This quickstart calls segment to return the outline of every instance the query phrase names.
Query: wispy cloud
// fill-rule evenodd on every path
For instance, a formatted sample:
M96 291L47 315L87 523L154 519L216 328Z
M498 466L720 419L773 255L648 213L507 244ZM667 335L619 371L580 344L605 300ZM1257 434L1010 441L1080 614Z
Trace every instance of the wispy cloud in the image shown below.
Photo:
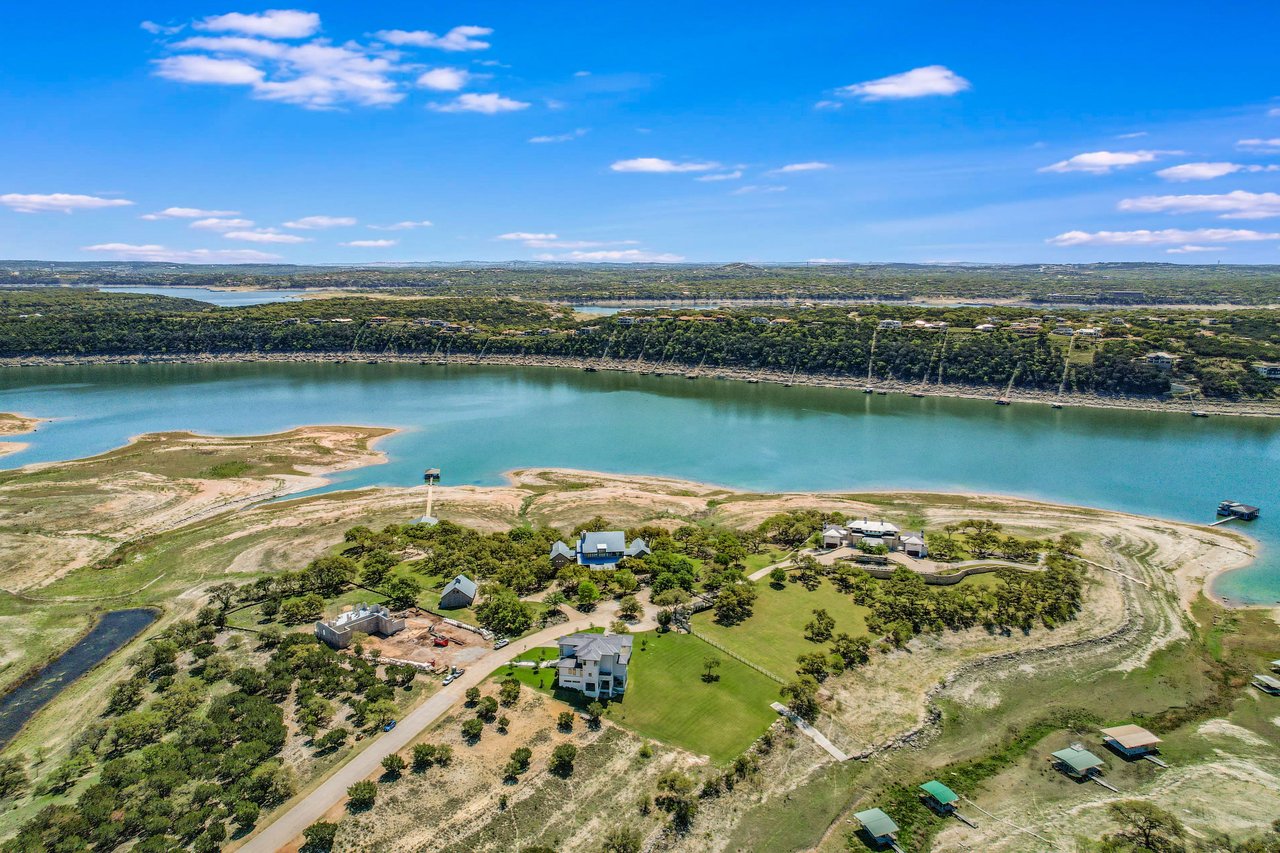
M218 231L224 231L250 228L255 224L252 220L237 218L209 217L195 220L190 223L189 227L195 229Z
M1116 135L1115 139L1132 139L1145 137L1149 135L1149 131L1138 131L1126 133Z
M705 182L709 182L728 181L741 179L745 173L740 169L736 169L732 171L698 176L695 180Z
M1125 199L1119 202L1118 209L1122 211L1146 213L1159 212L1174 214L1203 213L1215 214L1222 219L1260 219L1280 216L1280 194L1272 192L1258 193L1238 190L1222 194L1200 194L1147 196Z
M1266 151L1280 151L1280 137L1275 138L1249 138L1238 140L1237 145L1242 148L1253 149L1258 149Z
M0 195L0 204L21 213L60 212L65 213L128 206L132 206L134 202L120 198L105 198L91 195L60 193L38 194L8 193Z
M528 141L534 144L541 144L560 143L572 141L580 138L584 136L588 133L588 129L580 128L567 133L551 135L544 135L531 137Z
M945 66L933 65L913 69L909 71L842 87L836 90L836 95L866 101L895 100L934 96L950 96L971 88L970 82Z
M628 173L680 173L703 172L719 168L719 164L712 161L688 161L680 162L659 158L646 157L615 161L610 167L612 171Z
M242 230L229 232L222 235L228 239L257 243L274 244L296 244L306 242L310 242L310 238L303 237L299 235L284 233L271 229L259 229L257 230Z
M83 251L108 254L118 259L158 262L207 264L214 263L253 263L280 260L279 255L248 249L225 249L213 250L204 248L191 250L172 249L158 244L135 244L112 242L81 247Z
M1188 245L1166 249L1166 253L1171 254L1188 254L1206 252L1226 251L1227 247L1218 246Z
M231 13L207 17L193 23L194 29L216 32L233 32L276 39L297 39L309 37L318 31L321 23L319 14L296 10L270 10L259 14Z
M663 253L632 249L625 250L575 251L558 254L543 254L538 256L538 260L551 261L596 263L677 263L686 259L682 256L670 253Z
M486 27L465 25L454 27L442 36L425 30L410 31L397 29L377 31L374 36L391 45L438 49L453 52L462 52L483 50L489 48L490 44L476 37L490 36L494 30Z
M392 239L370 239L368 240L355 240L338 244L345 247L364 248L382 248L391 247L397 245L399 241Z
M787 190L787 186L777 185L745 185L733 191L732 195L743 195L759 193L781 193Z
M480 94L472 93L464 93L451 102L429 104L430 109L445 113L460 113L464 112L490 115L527 109L532 104L493 93Z
M772 170L770 174L788 174L817 171L826 170L832 168L831 164L825 162L815 161L808 161L788 164L776 169Z
M313 215L285 222L284 227L295 229L310 230L352 226L357 224L357 218L321 215Z
M427 227L433 227L433 222L426 220L418 221L403 221L387 225L368 225L367 227L372 230L387 231L401 231Z
M1105 174L1117 169L1155 161L1161 156L1182 153L1174 151L1139 150L1123 152L1101 151L1082 153L1041 168L1037 171L1054 173L1083 172L1094 174Z
M168 219L188 219L230 217L239 215L240 211L230 210L210 210L187 207L168 207L161 211L145 214L139 217L144 220L153 221Z
M1067 247L1078 246L1148 246L1168 244L1179 244L1188 245L1223 242L1251 242L1280 240L1280 233L1229 229L1178 229L1086 232L1082 231L1069 231L1046 240L1051 245Z
M1181 182L1203 180L1207 180L1239 172L1247 172L1251 173L1280 171L1280 166L1272 165L1247 165L1230 162L1195 162L1172 166L1156 171L1156 175L1168 181Z

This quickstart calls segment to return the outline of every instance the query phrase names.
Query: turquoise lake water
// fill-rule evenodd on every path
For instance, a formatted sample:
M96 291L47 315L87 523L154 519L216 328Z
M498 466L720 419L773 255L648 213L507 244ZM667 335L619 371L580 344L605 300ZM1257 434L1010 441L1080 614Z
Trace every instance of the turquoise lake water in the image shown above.
M158 295L192 299L223 307L238 307L301 299L301 292L284 290L263 290L241 291L213 289L196 287L148 286L112 286L99 288L102 292Z
M534 466L561 466L621 473L659 474L755 490L866 490L895 488L1011 494L1199 522L1213 521L1217 501L1228 498L1264 507L1261 520L1239 526L1264 544L1259 562L1221 578L1215 590L1234 601L1280 602L1280 536L1277 532L1280 419L1226 418L1196 419L1180 414L1020 405L999 408L990 401L867 395L858 391L538 368L396 364L263 364L233 365L133 365L7 369L0 372L0 409L55 419L27 437L30 449L0 459L0 467L82 457L110 449L143 432L182 429L229 435L272 432L303 424L381 425L404 430L379 444L391 461L337 476L329 490L370 485L417 485L424 467L441 467L447 484L497 484L506 469Z

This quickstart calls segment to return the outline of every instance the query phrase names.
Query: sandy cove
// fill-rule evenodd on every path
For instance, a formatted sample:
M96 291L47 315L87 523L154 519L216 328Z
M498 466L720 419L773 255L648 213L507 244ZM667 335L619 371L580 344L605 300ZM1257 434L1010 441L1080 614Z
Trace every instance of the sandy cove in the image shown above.
M481 357L469 354L440 359L419 354L405 355L348 353L212 353L208 354L67 356L23 358L0 358L0 368L112 364L207 364L230 363L377 363L523 366L586 370L590 369L678 377L707 378L791 386L823 387L900 394L995 401L1003 393L1001 388L950 383L923 386L917 382L906 382L821 373L792 374L787 372L733 367L708 368L613 359L492 354ZM1074 407L1137 410L1189 415L1193 409L1207 414L1258 417L1280 417L1280 401L1233 401L1225 400L1167 401L1155 397L1056 392L1014 388L1007 396L1011 402Z
M0 437L14 435L20 435L36 431L36 426L44 420L12 413L0 412ZM0 456L18 452L24 450L30 445L26 442L20 442L0 441Z

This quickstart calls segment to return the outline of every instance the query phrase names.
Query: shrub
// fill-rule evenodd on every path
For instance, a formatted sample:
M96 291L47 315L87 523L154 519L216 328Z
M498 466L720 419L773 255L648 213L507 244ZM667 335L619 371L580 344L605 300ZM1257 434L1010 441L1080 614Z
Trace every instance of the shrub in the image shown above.
M553 751L549 766L550 772L561 777L567 777L572 774L578 750L573 744L564 743L557 746Z
M461 727L462 736L469 742L474 742L479 739L483 731L483 722L479 719L472 719L464 722Z
M367 780L362 780L350 786L347 790L349 799L348 808L353 811L359 811L366 810L372 807L377 797L377 787L374 782Z

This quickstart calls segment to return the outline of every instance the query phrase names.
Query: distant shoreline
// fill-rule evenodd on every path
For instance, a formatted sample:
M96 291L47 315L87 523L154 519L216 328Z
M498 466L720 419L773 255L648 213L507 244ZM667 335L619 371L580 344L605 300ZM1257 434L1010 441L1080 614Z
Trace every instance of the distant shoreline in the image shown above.
M991 386L976 386L954 383L922 385L918 382L875 379L869 381L847 375L787 372L736 367L696 367L625 360L561 356L492 354L479 358L472 354L451 356L446 360L424 354L406 355L296 352L292 353L234 353L18 357L0 358L0 368L129 364L334 363L389 363L435 365L493 365L606 371L661 375L672 378L717 379L796 386L842 388L888 394L916 394L928 397L995 400L1003 395L1002 390ZM1205 400L1169 402L1155 397L1069 393L1014 388L1008 395L1010 403L1060 404L1064 407L1137 410L1189 415L1194 410L1217 416L1280 417L1280 401L1253 401Z

